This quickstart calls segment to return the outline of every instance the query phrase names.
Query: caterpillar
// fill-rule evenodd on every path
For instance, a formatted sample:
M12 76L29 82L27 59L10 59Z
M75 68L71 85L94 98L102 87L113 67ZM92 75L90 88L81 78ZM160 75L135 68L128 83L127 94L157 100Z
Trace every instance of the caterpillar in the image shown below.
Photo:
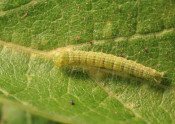
M78 51L64 50L54 53L54 55L53 60L56 65L60 67L67 66L80 66L78 65L87 66L100 67L117 71L118 72L122 72L137 77L151 81L157 81L159 84L164 76L164 72L159 72L154 69L145 66L135 62L135 61L125 59L125 58L115 56L111 54L107 54L100 52L96 52L88 51L90 52L84 51Z

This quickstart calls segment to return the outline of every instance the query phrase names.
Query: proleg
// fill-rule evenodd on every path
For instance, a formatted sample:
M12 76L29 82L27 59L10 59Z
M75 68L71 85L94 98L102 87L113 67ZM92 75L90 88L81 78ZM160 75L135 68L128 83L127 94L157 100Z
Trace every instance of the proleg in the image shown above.
M148 80L153 81L160 83L162 79L164 76L164 72L159 72L154 69L145 66L135 62L135 61L125 59L125 58L115 56L110 54L106 54L101 52L94 52L88 51L90 52L84 51L70 51L66 50L64 51L60 51L55 53L53 59L56 65L60 67L67 66L91 66L96 67L109 69L114 70L118 72L122 72L137 77Z

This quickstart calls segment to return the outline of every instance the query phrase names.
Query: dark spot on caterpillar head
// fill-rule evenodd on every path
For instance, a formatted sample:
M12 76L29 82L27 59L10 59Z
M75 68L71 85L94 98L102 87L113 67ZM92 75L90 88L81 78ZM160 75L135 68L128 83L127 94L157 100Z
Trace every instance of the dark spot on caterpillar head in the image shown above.
M73 100L70 100L70 104L73 105L74 105L74 104Z

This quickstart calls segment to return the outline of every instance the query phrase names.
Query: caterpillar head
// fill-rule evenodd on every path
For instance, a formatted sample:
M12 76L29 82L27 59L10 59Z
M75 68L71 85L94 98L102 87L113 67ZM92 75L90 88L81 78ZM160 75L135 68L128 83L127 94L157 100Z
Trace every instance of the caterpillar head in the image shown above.
M69 60L69 56L68 51L59 51L55 53L53 59L53 60L57 66L61 67L64 66L68 65Z

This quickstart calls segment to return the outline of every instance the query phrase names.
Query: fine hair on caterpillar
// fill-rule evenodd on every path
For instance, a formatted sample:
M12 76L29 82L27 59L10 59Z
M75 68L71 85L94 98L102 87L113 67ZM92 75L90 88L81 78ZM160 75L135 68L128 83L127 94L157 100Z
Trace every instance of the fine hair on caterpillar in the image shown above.
M60 67L67 66L89 66L102 68L109 69L129 75L130 75L147 80L155 82L160 83L164 77L164 72L159 72L154 69L145 66L135 62L136 61L128 60L126 59L121 57L115 56L111 54L102 53L102 52L83 51L64 50L63 51L59 51L54 53L53 61L54 61L56 65Z

